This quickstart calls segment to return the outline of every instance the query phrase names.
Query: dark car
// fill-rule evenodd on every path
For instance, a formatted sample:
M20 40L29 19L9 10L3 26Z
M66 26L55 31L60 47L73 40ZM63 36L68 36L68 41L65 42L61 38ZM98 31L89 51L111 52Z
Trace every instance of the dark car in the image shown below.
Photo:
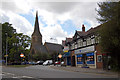
M36 61L37 65L42 65L44 61L37 61L37 63Z
M30 65L36 65L37 63L33 61L29 62Z
M21 65L25 65L30 63L26 61L27 62L22 62Z

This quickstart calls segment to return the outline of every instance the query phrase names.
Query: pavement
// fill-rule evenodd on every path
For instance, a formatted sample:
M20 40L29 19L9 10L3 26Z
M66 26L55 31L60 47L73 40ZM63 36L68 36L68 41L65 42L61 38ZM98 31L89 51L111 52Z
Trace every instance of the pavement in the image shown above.
M69 71L76 72L89 73L101 74L106 75L113 75L120 76L120 72L118 73L119 72L114 72L110 70L97 69L93 68L88 68L74 67L68 66L64 67L62 66L50 66L51 68L61 70Z

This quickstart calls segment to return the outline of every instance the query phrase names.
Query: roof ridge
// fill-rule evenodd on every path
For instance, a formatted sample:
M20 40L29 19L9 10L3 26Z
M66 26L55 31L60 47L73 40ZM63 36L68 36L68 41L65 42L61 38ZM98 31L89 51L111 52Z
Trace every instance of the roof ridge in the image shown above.
M61 44L54 43L48 42L44 42L50 44L61 45Z

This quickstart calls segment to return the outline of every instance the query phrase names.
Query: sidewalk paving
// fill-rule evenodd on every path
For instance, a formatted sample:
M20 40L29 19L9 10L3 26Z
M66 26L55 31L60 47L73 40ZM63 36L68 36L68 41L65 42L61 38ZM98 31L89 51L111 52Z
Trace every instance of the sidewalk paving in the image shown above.
M100 74L111 75L116 75L116 76L120 75L120 73L116 72L113 72L109 70L98 69L90 68L85 68L77 67L65 66L67 67L59 66L50 66L51 68L56 69L70 71L77 72L90 73Z

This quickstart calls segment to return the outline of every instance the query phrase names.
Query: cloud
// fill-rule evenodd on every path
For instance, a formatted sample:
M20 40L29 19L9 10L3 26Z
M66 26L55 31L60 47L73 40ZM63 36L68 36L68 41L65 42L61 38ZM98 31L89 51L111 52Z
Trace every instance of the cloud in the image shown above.
M96 19L97 15L95 9L97 7L97 3L96 2L92 2L88 3L88 2L83 3L85 2L81 3L80 5L76 5L76 7L72 12L71 10L71 14L70 14L74 23L75 23L77 27L81 27L82 23L83 25L85 20L86 21L92 26L87 26L90 27L94 26L94 27L98 25L98 23ZM94 24L93 25L93 23L94 23Z
M47 23L48 24L52 24L56 23L57 20L60 20L62 23L69 19L71 19L74 23L75 25L76 23L76 27L80 27L83 23L84 25L84 21L89 21L87 22L91 24L92 25L87 27L89 27L93 26L94 27L98 25L99 25L96 19L97 15L96 10L95 12L95 8L99 7L97 6L97 2L48 2L50 3L46 2L35 2L37 3L33 3L34 7L35 8L39 8L39 14L45 18L43 18Z
M68 30L65 30L64 26L60 25L60 24L64 24L66 21L70 20L74 26L75 27L77 27L74 29L78 29L81 30L81 25L84 24L85 24L87 30L91 27L95 27L99 24L98 23L96 19L97 15L96 14L95 9L97 6L96 2L77 2L71 1L69 2L66 0L66 2L62 1L58 2L54 1L50 2L47 2L47 0L43 1L35 0L11 0L13 1L6 0L8 1L4 0L6 1L2 1L2 8L1 13L2 11L2 17L3 15L1 22L3 22L7 21L13 24L14 28L17 29L17 32L23 32L24 34L28 34L30 37L32 33L34 28L32 25L35 22L31 23L25 17L20 15L21 14L28 14L28 16L31 12L34 17L35 17L36 10L38 10L39 18L39 24L41 32L43 36L43 43L45 40L50 42L51 41L50 39L51 37L58 40L56 42L60 43L62 42L61 40L66 38L64 37L72 37L74 33L72 30L68 34L68 32L71 27L70 26L66 26L68 27ZM58 21L60 21L60 23L59 25Z
M30 36L31 34L32 33L29 33L33 31L33 27L32 26L28 21L29 20L27 20L23 17L10 11L6 13L3 11L2 12L2 18L1 23L8 22L11 24L12 24L12 25L16 30L18 33L22 33L26 34Z
M38 9L37 8L46 10L53 13L62 14L66 12L68 12L72 10L73 8L74 10L74 6L78 3L74 2L32 2L31 6L32 5L34 8Z
M7 12L7 11L11 11L15 13L22 14L27 14L30 10L31 9L30 2L27 0L2 0L0 3L2 4L2 8L1 9Z
M68 36L67 32L64 31L60 25L56 24L57 25L51 26L53 25L45 27L40 27L42 35L43 35L43 42L47 41L48 42L52 42L61 43L62 39L66 39L64 38ZM52 41L51 39L52 37Z

